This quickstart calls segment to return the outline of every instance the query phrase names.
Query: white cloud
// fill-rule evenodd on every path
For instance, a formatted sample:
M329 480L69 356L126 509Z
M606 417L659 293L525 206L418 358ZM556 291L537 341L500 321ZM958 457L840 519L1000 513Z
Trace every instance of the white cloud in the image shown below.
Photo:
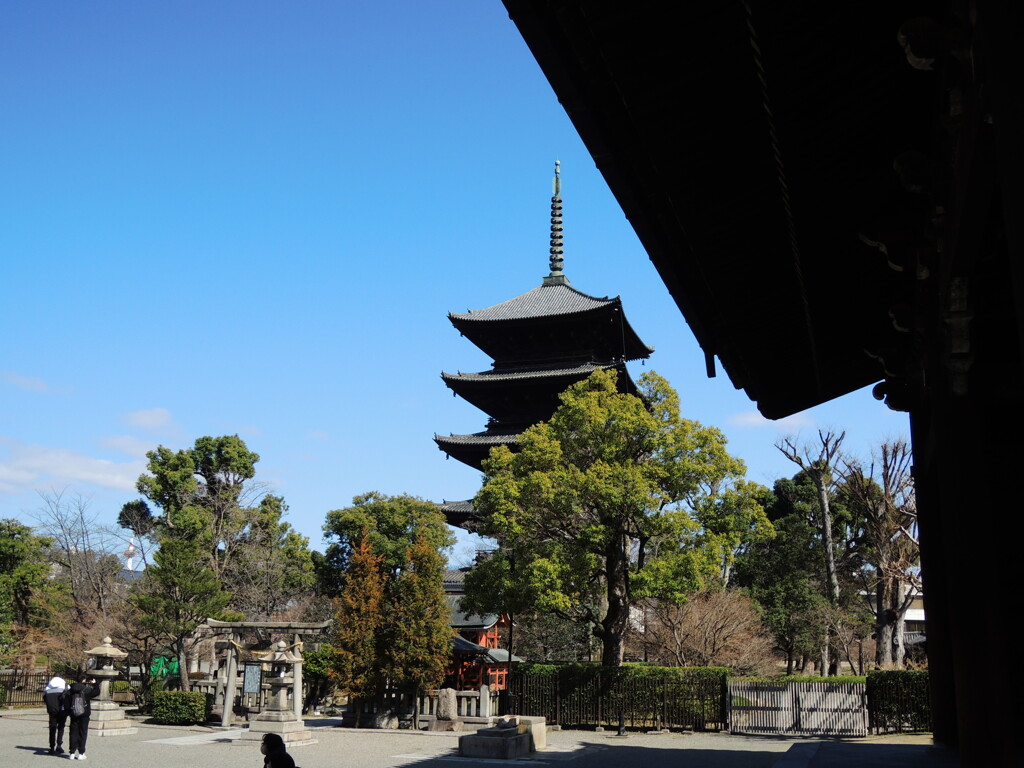
M153 442L126 435L119 435L100 439L99 443L101 447L118 452L124 455L136 458L144 457L147 452L154 449L156 446Z
M91 456L72 450L48 446L24 444L9 438L0 438L0 493L17 493L42 487L83 486L91 485L121 491L133 491L137 477L145 469L145 461L141 458L126 462L116 462Z
M815 421L805 413L799 413L777 420L769 420L756 411L747 411L730 415L727 419L727 423L733 426L744 428L772 428L782 431L794 431L815 426Z
M154 408L134 411L124 414L124 421L131 426L146 429L155 429L166 426L171 424L173 420L170 412L164 408Z
M25 391L36 392L46 392L50 391L50 387L44 380L20 375L6 370L2 375L4 379L14 386Z

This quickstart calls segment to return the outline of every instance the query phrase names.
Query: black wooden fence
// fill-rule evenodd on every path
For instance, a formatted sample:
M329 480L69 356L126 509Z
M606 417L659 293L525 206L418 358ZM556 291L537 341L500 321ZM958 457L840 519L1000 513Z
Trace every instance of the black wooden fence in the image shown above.
M9 670L0 670L0 707L12 708L43 705L42 696L48 682L54 674L50 672L28 672L13 669ZM122 677L112 683L112 692L117 700L121 700L119 693L123 691L136 691L142 685L139 675L133 675L130 681ZM128 701L134 700L134 695L124 700Z
M25 672L18 670L1 670L0 675L0 706L7 707L25 706L29 705L42 706L42 697L45 687L52 675L45 673Z
M509 714L544 716L548 723L568 727L617 727L621 724L628 728L718 730L726 726L724 676L708 675L683 676L674 674L638 676L622 669L597 668L581 675L578 667L571 667L552 673L515 672L512 676L507 705Z
M931 731L930 699L928 671L875 672L868 676L867 693L870 727L873 733L924 732Z

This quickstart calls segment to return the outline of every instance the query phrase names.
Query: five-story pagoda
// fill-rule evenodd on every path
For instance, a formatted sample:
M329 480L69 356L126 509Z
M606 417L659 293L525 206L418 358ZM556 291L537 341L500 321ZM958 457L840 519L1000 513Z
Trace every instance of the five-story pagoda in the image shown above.
M491 370L477 373L442 373L442 378L448 387L491 417L482 432L433 437L440 450L477 470L494 446L504 444L514 448L519 434L533 424L549 419L559 404L559 394L597 369L616 369L620 391L635 393L636 387L626 368L626 361L648 358L654 349L644 344L626 319L620 298L596 298L573 288L563 272L562 209L560 169L556 161L551 202L550 272L536 288L499 304L465 313L449 313L449 320L463 335L494 360ZM450 524L473 530L475 526L470 502L452 502L441 505Z

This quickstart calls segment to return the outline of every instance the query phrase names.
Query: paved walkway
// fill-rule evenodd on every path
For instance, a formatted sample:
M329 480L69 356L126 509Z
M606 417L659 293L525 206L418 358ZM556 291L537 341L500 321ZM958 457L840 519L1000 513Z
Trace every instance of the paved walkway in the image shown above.
M468 760L457 756L457 734L341 729L333 719L307 720L318 743L291 750L300 768L397 768L407 766L422 768L468 768L472 766L551 766L555 768L673 768L677 766L700 766L704 768L848 768L877 765L893 768L951 768L958 764L951 755L931 747L927 737L886 738L833 741L706 734L632 734L621 739L612 733L553 731L548 734L549 748L524 761ZM87 764L102 768L260 768L263 760L256 743L239 741L242 730L156 726L137 722L138 734L100 738L89 735ZM43 710L3 710L0 716L0 765L12 768L43 768L60 765L46 750L47 718Z

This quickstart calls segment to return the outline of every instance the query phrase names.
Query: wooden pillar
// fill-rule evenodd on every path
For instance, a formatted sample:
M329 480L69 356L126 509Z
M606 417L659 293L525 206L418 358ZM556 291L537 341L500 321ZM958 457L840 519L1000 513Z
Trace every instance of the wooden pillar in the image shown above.
M233 716L233 702L235 693L237 673L237 650L235 645L236 633L231 633L228 637L226 676L224 691L224 700L221 726L230 727Z

